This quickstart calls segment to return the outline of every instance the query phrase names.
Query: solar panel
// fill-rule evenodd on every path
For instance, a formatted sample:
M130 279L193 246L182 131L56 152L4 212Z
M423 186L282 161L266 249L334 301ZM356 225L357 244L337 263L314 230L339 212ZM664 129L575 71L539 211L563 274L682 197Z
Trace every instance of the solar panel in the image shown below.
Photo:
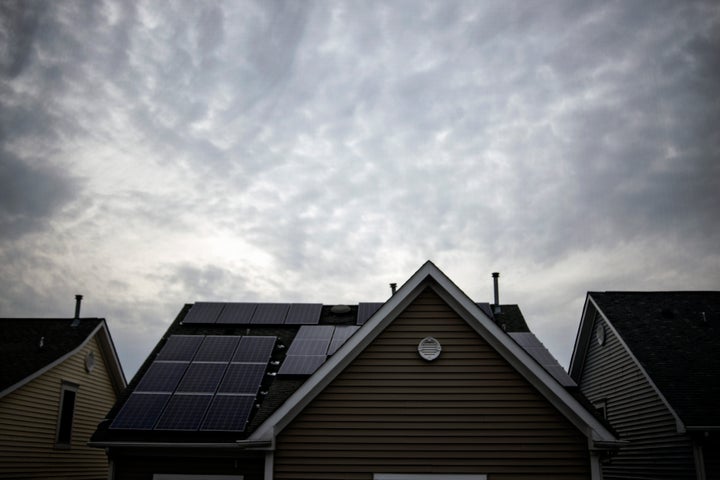
M168 339L156 358L156 360L179 361L190 361L193 357L204 337L201 335L171 335Z
M214 393L222 378L227 366L227 363L191 363L185 374L177 388L177 392L210 393Z
M365 303L358 303L358 310L357 325L363 325L370 317L376 313L383 304L378 302L369 302Z
M257 305L251 321L252 324L283 324L291 304L283 303L262 303Z
M234 362L250 362L266 364L270 359L276 341L276 337L268 336L246 336L241 339L238 347L232 360Z
M140 392L163 392L172 393L178 384L188 366L188 362L162 362L155 361L151 365L140 381L135 391Z
M288 355L285 359L278 373L280 375L309 375L315 372L318 367L324 363L326 359L326 355L302 356Z
M215 323L222 310L224 305L223 303L205 302L196 302L191 308L183 320L183 323L191 323L195 324L200 323Z
M295 303L297 304L291 304L284 324L295 324L314 325L318 324L322 310L322 304L303 304Z
M151 430L162 412L163 408L171 396L170 394L152 394L132 393L114 420L110 427L112 429L126 429Z
M326 339L330 341L334 332L335 327L332 325L318 325L310 326L304 325L300 327L295 339L314 339L319 340Z
M155 428L157 430L182 430L189 431L198 430L204 415L213 397L212 395L199 395L175 394L170 399Z
M330 343L330 339L306 339L302 338L298 339L296 338L293 342L288 350L287 355L326 355Z
M193 361L204 361L229 362L240 340L241 336L206 336L195 356Z
M263 363L231 363L221 383L217 393L256 394L261 384L267 365Z
M360 328L359 326L349 325L343 326L336 326L332 339L327 352L328 355L332 355Z
M244 431L255 401L255 397L246 395L216 395L213 399L205 419L200 430L209 431Z
M563 386L576 386L575 382L562 367L547 349L533 333L529 332L510 332L509 335L553 377Z
M252 316L258 304L256 303L227 303L217 320L217 323L228 324L250 324Z

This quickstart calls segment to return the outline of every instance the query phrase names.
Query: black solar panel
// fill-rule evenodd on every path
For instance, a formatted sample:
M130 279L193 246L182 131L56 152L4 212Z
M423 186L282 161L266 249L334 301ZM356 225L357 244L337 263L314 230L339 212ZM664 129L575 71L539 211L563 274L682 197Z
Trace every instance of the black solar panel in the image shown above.
M194 361L204 361L229 362L240 340L241 336L207 336L194 357Z
M320 340L325 339L329 341L331 340L335 327L332 325L321 325L307 326L305 325L300 327L295 339L313 339Z
M228 324L250 324L254 312L258 304L256 303L227 303L224 308L217 321L217 323Z
M285 303L260 303L255 310L251 322L253 324L284 324L290 305Z
M330 339L306 339L302 338L298 339L296 338L293 342L288 350L287 355L326 355L330 343Z
M266 365L271 356L276 341L276 337L268 336L245 336L240 340L239 345L232 360L234 362L262 363Z
M213 400L202 426L200 430L211 431L243 431L245 428L256 398L248 395L216 395Z
M190 361L193 357L204 337L201 335L171 335L168 339L156 358L156 360L177 361Z
M357 325L362 325L375 313L379 310L383 303L379 302L368 302L366 303L359 303L358 310Z
M291 304L284 324L295 324L314 325L318 324L322 310L322 304L297 304Z
M278 373L281 375L310 375L327 360L325 355L303 356L287 355Z
M215 393L227 366L227 363L191 363L185 374L177 388L177 392L208 393Z
M360 328L359 326L349 325L344 326L336 326L330 345L327 352L328 355L332 355Z
M151 430L162 413L163 408L171 396L170 394L151 394L133 393L128 399L123 407L115 418L110 428L113 429L124 429Z
M232 363L229 367L221 383L218 393L250 394L255 395L257 392L263 379L267 365L264 363Z
M140 392L162 392L171 393L174 391L188 366L189 362L162 362L155 361L151 365L140 381L135 391Z
M157 430L182 430L189 431L198 430L201 422L213 396L211 395L198 395L174 394L170 399L155 428Z
M223 303L205 302L196 302L191 308L183 320L183 323L193 324L204 323L215 323L222 310L224 305Z

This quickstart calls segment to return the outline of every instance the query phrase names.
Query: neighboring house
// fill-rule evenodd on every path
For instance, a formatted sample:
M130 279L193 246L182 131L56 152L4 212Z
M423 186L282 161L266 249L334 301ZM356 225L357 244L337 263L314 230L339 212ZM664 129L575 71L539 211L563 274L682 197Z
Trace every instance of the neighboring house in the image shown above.
M349 305L238 303L197 303L185 306L134 378L127 391L92 438L91 444L109 452L114 480L342 479L387 480L483 480L551 478L600 479L603 458L620 446L614 434L579 401L575 384L528 328L517 305L476 304L432 263L426 262L386 303Z
M17 479L108 479L108 462L104 452L88 447L87 443L98 424L116 401L126 384L105 320L96 318L56 319L0 319L0 478Z
M720 292L590 292L587 296L570 366L570 373L584 394L606 417L621 439L629 442L606 468L606 479L720 479Z

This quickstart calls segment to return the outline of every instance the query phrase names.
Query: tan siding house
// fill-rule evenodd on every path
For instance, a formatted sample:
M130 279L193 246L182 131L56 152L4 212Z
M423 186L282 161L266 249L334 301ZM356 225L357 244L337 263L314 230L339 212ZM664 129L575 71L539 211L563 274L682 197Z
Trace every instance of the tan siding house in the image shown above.
M129 385L129 397L121 399L95 433L90 444L107 450L113 464L114 480L221 479L265 480L280 479L436 480L601 479L604 458L620 446L612 431L578 400L575 383L529 331L518 307L474 303L433 264L428 262L383 304L333 305L307 304L200 303L185 306ZM269 344L263 357L256 354ZM259 374L249 383L252 370ZM207 379L214 371L216 380Z
M125 383L105 322L100 319L81 319L78 326L71 326L73 320L22 319L10 320L2 319L0 323L5 341L14 345L3 344L3 390L0 399L0 478L17 479L106 479L108 475L108 461L102 451L88 447L87 443L92 433L116 400ZM38 362L33 357L44 357ZM35 371L45 360L45 365ZM14 371L7 371L12 366Z

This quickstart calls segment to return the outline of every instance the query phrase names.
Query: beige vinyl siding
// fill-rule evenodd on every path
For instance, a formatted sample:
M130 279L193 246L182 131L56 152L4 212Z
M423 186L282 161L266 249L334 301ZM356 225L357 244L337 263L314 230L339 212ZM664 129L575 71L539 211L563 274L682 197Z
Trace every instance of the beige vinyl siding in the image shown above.
M116 398L96 336L79 352L32 381L0 399L0 478L17 479L39 478L50 479L106 479L108 474L108 463L104 450L86 447L87 442L99 423L112 406ZM70 449L60 449L55 447L61 388L63 381L80 385L77 391ZM91 374L85 371L85 356L91 351L95 354L95 366Z
M687 436L677 433L675 418L607 324L593 309L588 311L589 318L595 317L584 366L579 384L582 391L592 403L606 398L608 420L623 440L630 441L629 445L622 448L617 456L613 457L612 462L604 467L605 480L626 478L641 479L695 479L692 446ZM603 325L605 332L605 344L601 346L597 341L596 332L599 325Z
M373 473L465 473L486 474L492 480L542 478L589 479L589 458L586 438L575 428L435 293L427 288L388 328L312 401L310 405L278 436L274 469L275 479L372 479ZM442 344L442 355L432 363L418 357L417 344L427 336L434 336Z

